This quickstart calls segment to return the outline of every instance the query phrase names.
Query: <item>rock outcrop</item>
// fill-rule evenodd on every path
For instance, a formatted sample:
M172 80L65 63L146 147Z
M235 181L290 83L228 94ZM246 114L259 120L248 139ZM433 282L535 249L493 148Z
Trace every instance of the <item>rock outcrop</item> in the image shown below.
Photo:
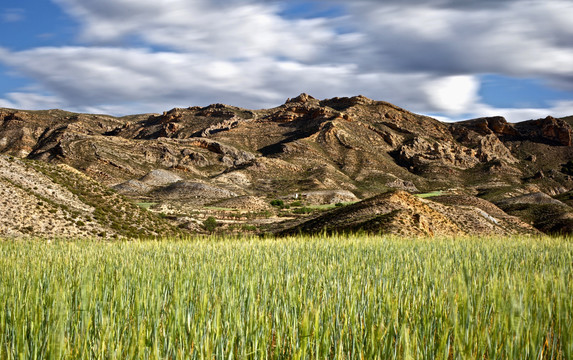
M565 121L549 116L543 119L533 120L515 124L515 128L519 131L520 135L524 138L531 141L541 141L562 146L572 146L572 141L573 131L570 125Z
M454 134L459 138L471 139L472 132L481 136L490 135L494 135L504 140L526 140L534 142L544 142L554 145L567 146L571 146L572 142L573 131L570 125L566 121L549 116L543 119L531 120L513 124L508 123L503 117L498 117L482 118L455 123L450 126Z
M452 167L462 169L472 168L479 163L476 151L450 142L439 142L435 141L431 142L421 137L416 137L410 142L400 147L396 157L408 166L415 168L415 167L433 165L431 166Z

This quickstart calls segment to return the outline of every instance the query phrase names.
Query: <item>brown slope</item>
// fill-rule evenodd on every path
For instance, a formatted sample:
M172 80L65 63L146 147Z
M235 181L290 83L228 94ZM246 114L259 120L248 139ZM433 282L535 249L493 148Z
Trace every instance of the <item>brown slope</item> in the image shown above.
M554 234L569 235L573 233L573 209L565 203L549 196L547 194L538 192L518 196L498 201L496 204L501 208L508 213L519 217L543 232L549 234ZM560 197L566 200L567 193Z
M484 200L475 198L468 202L471 197L443 198L438 202L421 199L403 191L393 191L367 199L355 204L333 210L307 221L279 231L279 235L302 233L336 232L340 233L360 231L370 233L384 233L411 236L416 235L428 236L449 235L478 234L488 235L531 234L539 233L534 228L506 214L494 205Z

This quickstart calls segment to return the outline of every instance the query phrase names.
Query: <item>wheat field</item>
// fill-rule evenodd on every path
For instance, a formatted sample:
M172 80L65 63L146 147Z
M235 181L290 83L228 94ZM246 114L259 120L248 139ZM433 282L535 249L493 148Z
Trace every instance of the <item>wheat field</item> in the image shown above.
M357 235L321 237L292 237L280 239L226 238L122 242L37 240L0 240L0 359L573 359L573 240L562 238L476 238L412 239Z

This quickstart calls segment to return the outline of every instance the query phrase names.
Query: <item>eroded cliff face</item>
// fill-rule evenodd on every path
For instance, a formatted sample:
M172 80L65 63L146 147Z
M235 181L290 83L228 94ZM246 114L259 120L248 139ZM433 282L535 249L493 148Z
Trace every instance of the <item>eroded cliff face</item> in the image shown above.
M563 146L572 146L572 129L570 125L563 120L554 118L550 116L543 119L527 121L515 124L515 127L524 139L532 141L543 141L552 145Z
M557 146L571 146L572 127L565 120L553 118L549 116L543 119L525 121L513 124L508 123L503 117L480 118L478 119L459 122L451 125L452 132L457 138L466 140L477 137L488 135L494 135L505 141L513 140L518 141L528 141L544 143Z
M209 179L221 174L239 171L256 180L243 192L257 192L257 178L286 182L290 190L313 190L309 178L317 189L327 187L346 190L362 189L368 194L365 180L371 185L373 178L380 176L380 183L386 184L396 178L411 182L420 189L428 189L445 180L436 169L453 175L449 180L452 186L467 186L468 177L482 176L484 182L497 181L494 169L501 166L522 177L506 180L513 184L519 183L541 171L559 170L559 163L571 158L572 128L566 121L550 117L511 124L500 117L483 118L450 124L443 123L431 118L414 114L388 103L372 100L362 96L318 100L305 93L276 108L264 110L250 110L219 104L202 107L176 108L159 115L153 114L119 118L101 115L77 114L56 110L34 112L4 109L0 111L0 153L68 164L109 185L137 178L156 168L172 170L186 178ZM275 159L276 171L261 170L262 158ZM532 162L532 158L542 158L547 147L551 148L554 159L548 162ZM554 173L553 179L569 189L571 179ZM308 189L301 187L299 183L309 183ZM261 191L269 191L268 187L262 186Z
M270 197L284 196L311 191L347 191L362 199L395 188L421 192L454 188L472 194L490 194L498 189L516 189L506 193L526 193L532 189L553 195L571 190L573 186L571 175L563 171L563 165L573 158L571 120L550 117L513 124L500 117L483 118L453 123L443 123L429 117L415 114L388 103L361 96L321 100L302 94L273 109L251 110L220 104L203 107L176 108L160 114L135 115L119 118L103 115L77 114L59 110L35 111L0 109L0 154L68 165L107 186L112 186L129 196L170 201L164 186L142 183L140 179L156 169L168 171L192 185L174 189L201 189L210 186L221 190L206 192L220 195Z

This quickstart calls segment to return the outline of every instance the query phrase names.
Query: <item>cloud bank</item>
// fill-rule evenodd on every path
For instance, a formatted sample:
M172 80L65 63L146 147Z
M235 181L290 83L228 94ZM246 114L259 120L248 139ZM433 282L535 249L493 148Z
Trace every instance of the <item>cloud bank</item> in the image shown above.
M34 87L5 94L0 106L27 108L61 107L79 111L110 112L116 114L143 112L158 112L174 106L205 105L214 101L252 108L275 106L303 91L320 98L362 94L371 98L389 101L417 112L438 114L451 119L500 113L513 121L548 115L562 116L573 114L573 102L563 99L544 109L491 108L480 99L480 75L495 74L518 78L538 78L553 87L573 92L573 3L567 0L543 1L539 0L479 1L468 0L400 1L320 1L321 6L343 8L333 16L307 16L303 11L290 9L287 1L237 0L55 0L79 25L79 33L74 46L30 48L24 51L0 50L0 62L24 76L34 80Z

